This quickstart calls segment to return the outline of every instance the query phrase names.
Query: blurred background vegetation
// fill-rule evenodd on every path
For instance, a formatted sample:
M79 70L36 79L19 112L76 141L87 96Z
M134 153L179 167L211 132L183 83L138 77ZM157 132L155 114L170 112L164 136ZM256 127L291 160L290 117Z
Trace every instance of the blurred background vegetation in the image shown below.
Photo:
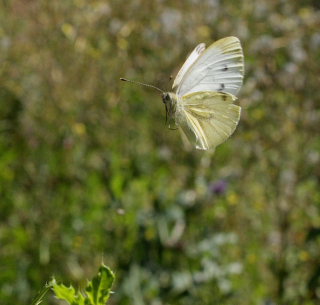
M318 0L293 1L269 0L192 0L180 1L168 0L89 1L1 0L0 7L0 304L27 304L52 274L66 282L81 286L94 275L102 260L115 271L117 277L111 302L124 305L199 304L203 305L298 304L314 305L320 303L320 109L320 5ZM220 38L232 35L239 37L244 49L246 69L244 86L239 95L239 103L242 107L242 118L234 135L213 153L185 150L179 134L166 128L164 107L157 92L120 82L119 76L152 83L166 90L170 89L169 75L175 74L189 52L200 42L210 43ZM59 304L52 297L46 304Z

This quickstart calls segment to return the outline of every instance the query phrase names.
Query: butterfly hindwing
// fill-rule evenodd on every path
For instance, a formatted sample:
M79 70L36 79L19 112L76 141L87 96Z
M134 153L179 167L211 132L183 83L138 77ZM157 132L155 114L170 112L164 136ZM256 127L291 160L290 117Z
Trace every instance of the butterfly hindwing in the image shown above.
M227 93L206 91L208 92L198 92L189 94L182 97L181 106L177 113L177 120L182 132L191 143L195 145L197 149L207 150L215 147L225 141L234 131L240 118L241 107L233 104L233 102L236 98L232 95Z
M189 93L203 91L216 91L228 93L235 95L241 87L244 73L243 53L239 39L235 37L226 37L215 42L203 52L202 51L192 63L187 65L188 70L185 69L186 62L181 69L184 73L179 73L174 83L174 87L178 86L176 92L179 96L182 96Z

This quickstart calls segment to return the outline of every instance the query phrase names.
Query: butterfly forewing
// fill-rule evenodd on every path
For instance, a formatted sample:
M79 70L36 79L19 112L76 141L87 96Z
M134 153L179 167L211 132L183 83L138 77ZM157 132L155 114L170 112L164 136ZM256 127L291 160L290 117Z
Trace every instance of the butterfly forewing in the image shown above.
M186 72L187 72L190 67L204 50L205 50L205 44L203 43L198 44L196 47L191 54L190 54L185 62L179 71L175 79L173 84L172 89L176 89L179 85Z
M182 132L187 139L199 149L205 150L213 148L225 141L234 131L239 121L241 108L239 106L232 104L236 98L230 94L219 92L196 92L183 96L181 103L181 107L177 113L177 120L181 128Z
M229 93L235 95L239 90L242 84L244 71L243 54L239 39L235 37L229 37L219 40L214 43L197 57L188 68L188 70L178 75L173 85L179 83L176 93L180 96L182 96L189 93L203 91L217 91Z

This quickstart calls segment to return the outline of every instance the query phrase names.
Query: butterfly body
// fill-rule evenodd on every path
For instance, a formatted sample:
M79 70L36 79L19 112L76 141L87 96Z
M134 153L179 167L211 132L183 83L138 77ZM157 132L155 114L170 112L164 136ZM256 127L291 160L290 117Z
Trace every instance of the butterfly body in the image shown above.
M175 119L175 115L177 108L178 98L176 94L172 92L166 92L162 94L162 98L163 102L165 105L167 118L170 120L171 119Z

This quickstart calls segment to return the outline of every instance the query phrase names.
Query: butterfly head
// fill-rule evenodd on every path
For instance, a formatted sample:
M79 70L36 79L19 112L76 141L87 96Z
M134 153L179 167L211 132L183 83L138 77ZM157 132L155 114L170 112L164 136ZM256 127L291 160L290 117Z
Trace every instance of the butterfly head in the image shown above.
M159 91L162 93L162 99L166 109L166 122L170 121L169 122L169 128L171 128L171 124L173 121L175 125L176 124L175 119L176 108L177 100L177 96L175 93L169 92L165 92L159 88L152 85L130 80L125 78L120 78L120 80L140 85L150 87Z
M166 122L169 122L169 129L170 127L170 126L175 117L176 110L177 98L175 94L171 92L164 92L162 95L162 99L166 109Z

